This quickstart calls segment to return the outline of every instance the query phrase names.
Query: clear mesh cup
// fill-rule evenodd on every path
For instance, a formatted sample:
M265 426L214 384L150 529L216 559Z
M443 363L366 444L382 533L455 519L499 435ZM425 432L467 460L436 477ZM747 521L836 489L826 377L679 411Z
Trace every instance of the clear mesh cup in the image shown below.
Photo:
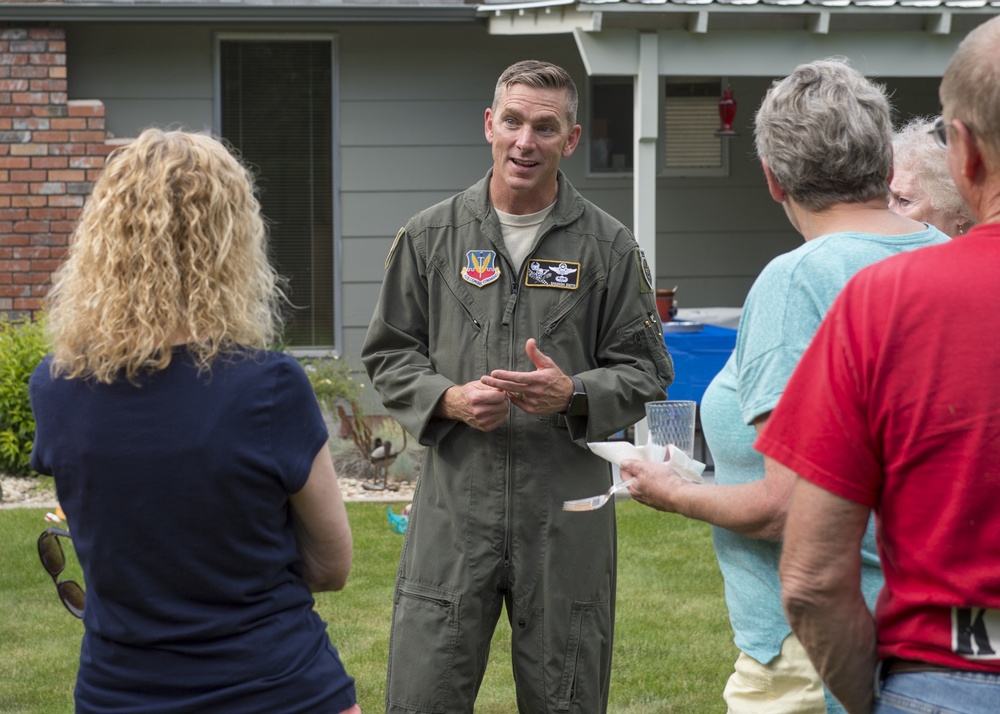
M645 403L648 430L653 444L661 446L672 444L690 457L694 456L695 423L697 403L693 401L667 400Z

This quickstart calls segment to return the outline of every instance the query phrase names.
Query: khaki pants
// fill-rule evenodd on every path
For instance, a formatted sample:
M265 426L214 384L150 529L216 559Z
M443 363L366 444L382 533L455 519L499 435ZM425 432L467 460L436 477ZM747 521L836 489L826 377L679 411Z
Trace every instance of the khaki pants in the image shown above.
M735 665L735 670L729 679L723 693L730 714L826 714L827 710L822 683L806 652L793 633L784 640L779 656L767 665L763 665L741 651Z

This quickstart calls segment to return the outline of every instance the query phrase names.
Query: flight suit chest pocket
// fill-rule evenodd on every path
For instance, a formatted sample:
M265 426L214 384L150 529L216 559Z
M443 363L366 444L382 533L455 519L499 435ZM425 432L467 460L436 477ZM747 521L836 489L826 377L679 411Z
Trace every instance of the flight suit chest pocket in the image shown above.
M479 290L464 283L455 273L453 266L433 255L430 261L433 277L428 293L429 336L430 356L436 371L458 383L471 381L488 372L490 367L489 356L490 316L502 314L502 287L498 284L490 284Z

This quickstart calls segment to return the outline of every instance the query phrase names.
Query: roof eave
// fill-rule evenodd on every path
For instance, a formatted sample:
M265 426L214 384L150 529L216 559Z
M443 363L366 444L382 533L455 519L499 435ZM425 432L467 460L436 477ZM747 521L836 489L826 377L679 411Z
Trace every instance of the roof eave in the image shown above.
M481 22L476 5L398 3L358 4L303 2L241 2L234 0L219 2L147 2L143 3L97 2L46 3L26 2L3 2L2 20L8 22L121 22L169 22L282 23L324 22L351 23L470 23Z
M695 34L704 34L709 31L711 15L731 18L728 29L733 30L732 21L742 17L783 16L803 16L805 29L819 35L831 33L831 19L852 17L881 22L883 30L885 22L876 18L908 17L920 19L924 31L932 35L949 35L953 30L952 18L962 15L996 14L1000 0L656 0L620 2L616 0L533 0L526 2L488 2L478 6L478 12L488 23L490 33L496 35L517 35L579 33L599 33L605 30L633 28L638 30L677 29L650 25L648 19L672 17L682 19L679 27ZM913 29L908 26L899 29Z
M597 0L533 0L525 2L488 2L478 5L477 10L483 17L519 16L560 13L565 16L571 13L627 16L634 15L685 13L700 11L735 14L751 12L755 14L772 13L812 13L827 11L839 14L856 14L863 15L900 13L933 15L952 12L967 14L997 14L1000 4L1000 0L651 0L641 1Z

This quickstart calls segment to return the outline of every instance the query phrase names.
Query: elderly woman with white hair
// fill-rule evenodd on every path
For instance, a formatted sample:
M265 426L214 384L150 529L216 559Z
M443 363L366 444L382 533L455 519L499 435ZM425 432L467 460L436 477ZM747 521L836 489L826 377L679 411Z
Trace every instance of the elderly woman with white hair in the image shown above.
M959 194L947 166L945 153L941 150L930 133L934 120L916 116L893 135L894 163L894 172L890 187L889 209L894 212L934 226L950 236L962 235L975 224L975 220Z
M635 499L651 507L712 523L715 550L724 579L725 594L739 655L723 694L730 714L772 713L821 714L844 710L826 691L811 661L791 629L783 611L778 570L783 530L795 475L775 461L763 458L753 447L756 435L767 421L800 358L841 287L860 269L893 254L949 240L941 231L889 211L886 204L892 161L890 108L883 88L869 81L844 61L836 58L806 63L771 86L755 118L755 141L769 191L806 243L772 260L755 281L745 301L734 354L707 389L701 405L703 430L715 461L715 485L695 485L684 480L665 465L626 460L621 471ZM883 582L876 554L873 530L870 525L863 542L862 586L870 608Z

